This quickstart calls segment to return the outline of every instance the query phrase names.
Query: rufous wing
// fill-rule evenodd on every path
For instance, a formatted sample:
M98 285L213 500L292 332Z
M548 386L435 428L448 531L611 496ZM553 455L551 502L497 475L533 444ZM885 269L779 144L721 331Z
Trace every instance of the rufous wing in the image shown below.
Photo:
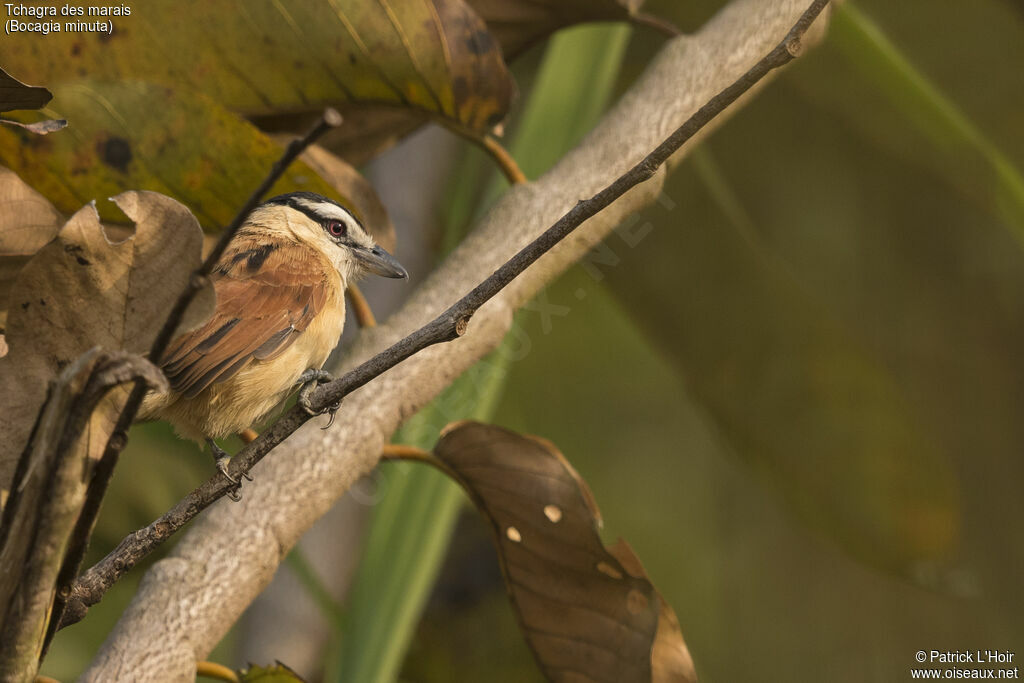
M171 344L161 364L173 390L191 399L212 384L227 380L254 360L271 360L286 350L307 327L326 303L329 288L323 257L313 249L297 243L283 244L260 243L254 238L242 239L225 253L211 277L216 292L217 304L214 315L202 326L181 336Z

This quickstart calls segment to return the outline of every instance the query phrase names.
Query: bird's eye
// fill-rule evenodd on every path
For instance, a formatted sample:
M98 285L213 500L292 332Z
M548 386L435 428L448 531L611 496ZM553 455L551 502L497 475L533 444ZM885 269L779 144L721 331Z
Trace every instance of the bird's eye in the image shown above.
M331 220L326 223L326 230L333 236L340 237L345 235L347 228L345 224L341 221L335 220Z

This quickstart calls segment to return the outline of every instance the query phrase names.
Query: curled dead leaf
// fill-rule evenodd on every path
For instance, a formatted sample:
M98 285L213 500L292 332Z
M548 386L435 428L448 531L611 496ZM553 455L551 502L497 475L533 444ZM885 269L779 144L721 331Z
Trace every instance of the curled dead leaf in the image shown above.
M95 207L87 205L68 220L54 239L36 253L21 270L9 294L10 308L5 334L10 353L0 359L0 427L0 488L8 487L15 462L26 441L50 383L62 369L92 347L141 353L147 351L194 269L198 267L203 235L190 211L169 197L150 192L127 192L113 198L123 212L136 223L134 236L118 243L111 242L100 223ZM128 391L121 389L111 392L93 415L90 429L97 434L109 433L108 424L119 411ZM201 292L187 313L182 329L198 324L212 313L214 302L212 287ZM106 438L89 442L89 453L95 456L102 450Z
M599 514L587 485L552 443L490 425L464 421L445 430L434 451L440 466L461 484L491 524L508 590L521 628L543 672L554 682L596 681L679 683L697 680L676 616L648 579L637 558L623 541L606 550L597 532Z
M19 271L37 251L54 237L64 221L63 216L40 194L27 185L13 172L0 166L0 311L7 311L8 293Z

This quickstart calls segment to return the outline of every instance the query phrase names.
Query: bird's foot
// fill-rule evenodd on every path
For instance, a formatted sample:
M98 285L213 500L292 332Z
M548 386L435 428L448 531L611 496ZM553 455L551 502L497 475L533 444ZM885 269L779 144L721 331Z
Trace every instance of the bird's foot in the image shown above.
M330 382L334 379L330 373L319 369L308 369L299 377L298 381L301 385L298 395L298 404L312 417L324 414L329 414L331 420L321 429L327 429L333 424L336 414L341 405L340 401L319 411L313 408L311 402L311 394L319 384Z
M230 474L228 470L228 464L230 460L230 455L216 444L212 439L208 438L206 440L214 457L215 463L217 468L227 481L231 483L233 487L228 493L229 498L236 502L241 501L241 496L239 492L241 487L241 482ZM242 472L242 477L252 482L252 477L246 472Z

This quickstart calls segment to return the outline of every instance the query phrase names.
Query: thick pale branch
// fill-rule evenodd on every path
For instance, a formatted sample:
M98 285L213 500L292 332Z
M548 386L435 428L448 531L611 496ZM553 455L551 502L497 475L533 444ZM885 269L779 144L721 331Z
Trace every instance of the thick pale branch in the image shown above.
M380 327L364 332L349 361L372 359L316 392L315 400L325 403L347 394L338 427L324 433L307 424L253 471L256 477L240 504L218 505L197 521L172 554L149 571L137 595L84 678L104 681L117 671L130 671L137 680L189 678L196 660L203 657L271 577L279 562L301 534L359 477L374 466L387 435L473 363L496 346L511 324L511 313L632 212L654 200L661 183L645 183L617 201L610 194L578 206L579 197L594 194L627 169L714 96L743 75L789 29L805 7L805 0L738 0L723 11L698 34L672 41L633 89L582 145L537 183L512 189L476 230L397 315ZM452 306L460 295L493 276L500 289L561 238L542 231L568 210L587 222L497 295L477 292L466 307ZM240 454L239 469L254 461L305 421L291 411ZM217 487L208 481L184 507L208 505ZM674 154L670 148L653 164L643 164L633 186L656 173L657 164ZM479 311L462 337L449 344L426 347L454 337L477 306ZM545 233L538 251L524 256L520 250ZM724 95L720 106L728 106L745 88ZM787 39L781 64L789 60L794 43ZM407 335L427 323L412 342ZM431 322L429 316L440 310L447 311ZM373 353L395 343L383 355Z

